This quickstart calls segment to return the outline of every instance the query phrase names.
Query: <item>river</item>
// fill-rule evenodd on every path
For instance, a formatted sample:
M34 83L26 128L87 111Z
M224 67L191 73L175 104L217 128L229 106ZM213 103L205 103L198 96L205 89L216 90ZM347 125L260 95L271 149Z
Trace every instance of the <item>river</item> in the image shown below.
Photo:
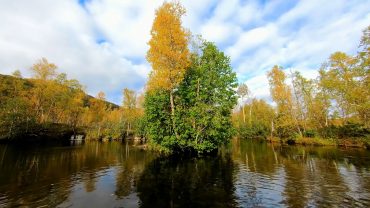
M142 150L135 145L118 142L99 143L99 142L73 143L54 145L0 145L0 207L196 207L370 207L370 151L359 149L340 149L332 147L318 147L284 146L234 139L229 145L221 149L217 156L194 158L164 158L152 152Z

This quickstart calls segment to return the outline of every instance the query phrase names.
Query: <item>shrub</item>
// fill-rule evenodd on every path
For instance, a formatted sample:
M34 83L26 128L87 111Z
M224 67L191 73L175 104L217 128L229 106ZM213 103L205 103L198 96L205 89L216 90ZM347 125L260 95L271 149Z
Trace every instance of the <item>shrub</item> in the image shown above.
M332 125L327 127L321 128L319 131L320 136L324 138L334 138L338 139L349 138L361 138L368 137L370 134L370 129L361 124L352 123L348 123L342 126L336 126Z
M255 123L251 125L253 126L243 126L239 127L238 132L239 136L243 138L266 138L269 134L270 132L269 127L267 127L263 125L258 123Z
M318 133L316 130L310 129L303 132L303 134L304 137L312 138L317 137Z
M276 130L276 133L279 138L286 139L290 139L296 137L297 131L296 133L296 128L293 126L286 126L282 127L278 127Z

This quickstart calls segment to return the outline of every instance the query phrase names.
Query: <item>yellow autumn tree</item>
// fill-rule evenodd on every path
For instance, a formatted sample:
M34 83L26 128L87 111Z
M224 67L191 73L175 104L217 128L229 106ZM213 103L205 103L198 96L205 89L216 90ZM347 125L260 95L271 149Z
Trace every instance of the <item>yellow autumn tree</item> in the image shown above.
M51 63L50 64L46 58L42 58L36 63L32 66L31 70L34 74L34 77L35 79L48 80L52 79L57 74L56 71L57 67L55 64Z
M270 72L269 71L267 75L268 77L270 86L270 90L272 98L276 103L278 112L289 115L290 113L290 109L292 105L292 97L290 88L285 82L287 77L286 76L282 68L278 66L275 65Z
M276 121L277 127L280 132L278 132L280 137L284 137L292 131L291 127L295 126L301 135L301 131L295 118L293 115L293 105L291 88L285 83L287 77L282 68L275 65L272 70L267 73L267 76L269 81L271 97L276 102L277 106L277 110L278 116Z
M137 96L134 90L131 90L127 88L126 87L123 91L123 103L122 108L126 123L126 136L128 136L132 130L132 127L137 115L136 114L137 109L136 104Z
M166 2L156 10L156 14L151 31L151 39L148 43L150 47L147 53L147 61L152 65L152 70L148 82L148 91L159 89L168 91L170 96L171 115L173 127L176 135L177 136L174 118L175 112L175 106L173 93L183 78L187 67L189 66L190 62L189 58L190 54L188 47L189 32L181 26L181 18L186 12L184 6L183 8L179 2Z
M93 137L94 139L97 138L101 139L100 138L102 135L102 130L104 122L104 118L106 117L107 113L107 107L105 101L105 93L103 92L99 92L96 97L96 99L90 99L89 118L90 133L88 131L88 135Z
M40 123L44 123L49 122L54 106L55 106L57 97L56 94L58 86L55 82L54 78L56 77L57 73L57 67L54 63L50 63L46 58L42 58L35 63L30 69L33 74L33 82L34 86L30 93L31 97L30 99L38 121Z

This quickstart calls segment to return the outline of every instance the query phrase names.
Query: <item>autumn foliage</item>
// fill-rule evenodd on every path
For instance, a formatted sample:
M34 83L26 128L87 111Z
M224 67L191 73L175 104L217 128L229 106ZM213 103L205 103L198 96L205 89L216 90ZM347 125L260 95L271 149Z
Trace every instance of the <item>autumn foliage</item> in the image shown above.
M126 136L134 136L137 129L135 121L141 117L143 111L136 106L136 96L127 97L126 93L124 93L125 100L122 107L105 101L105 93L99 92L95 98L90 96L85 93L82 85L76 79L68 79L66 74L57 72L58 67L54 64L49 62L46 58L42 58L29 69L33 74L32 79L23 79L19 70L14 71L13 76L0 76L1 85L0 86L0 139L17 140L25 140L33 138L45 139L49 137L69 138L75 134L85 135L89 139L120 139ZM124 89L132 94L135 94L132 90ZM128 99L129 108L125 107Z
M370 108L369 59L370 37L370 26L364 32L361 41L358 54L353 57L342 52L334 52L328 59L319 69L317 78L313 79L308 79L304 77L297 71L288 71L279 66L275 66L266 74L269 82L271 97L276 105L276 108L268 104L258 103L256 99L252 99L247 103L242 103L239 110L234 113L234 123L238 130L240 136L252 138L256 137L271 138L276 137L294 142L307 137L312 138L338 139L351 138L356 138L369 144L368 138L370 133L369 127ZM268 111L266 107L264 112L256 113L257 109L267 105L274 111ZM247 114L247 120L252 120L255 122L249 123L245 122L245 111L247 110L253 113ZM238 89L242 90L245 86L241 85ZM243 98L244 93L239 93L240 97ZM261 116L265 117L261 120L256 118Z
M152 67L152 71L147 86L149 90L153 89L154 90L159 88L171 91L176 88L183 78L186 70L190 63L189 60L189 55L188 42L189 34L181 25L181 18L185 13L185 9L178 3L169 3L165 2L161 7L157 9L151 32L152 37L149 42L149 49L147 53L147 59Z

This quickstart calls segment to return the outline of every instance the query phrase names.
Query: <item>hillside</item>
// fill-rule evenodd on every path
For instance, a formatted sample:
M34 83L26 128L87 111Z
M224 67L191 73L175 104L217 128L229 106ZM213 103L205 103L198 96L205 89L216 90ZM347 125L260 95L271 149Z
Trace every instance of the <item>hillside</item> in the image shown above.
M31 90L34 86L33 81L33 79L25 78L19 78L9 75L0 74L0 84L1 82L0 89L0 97L7 96L7 89L8 91L11 87L12 83L14 83L15 80L17 80L21 82L25 89ZM85 107L89 107L90 105L91 100L95 100L96 98L93 96L85 93L84 103ZM119 108L119 105L116 104L108 101L104 101L106 106L110 106L111 109L115 109Z

